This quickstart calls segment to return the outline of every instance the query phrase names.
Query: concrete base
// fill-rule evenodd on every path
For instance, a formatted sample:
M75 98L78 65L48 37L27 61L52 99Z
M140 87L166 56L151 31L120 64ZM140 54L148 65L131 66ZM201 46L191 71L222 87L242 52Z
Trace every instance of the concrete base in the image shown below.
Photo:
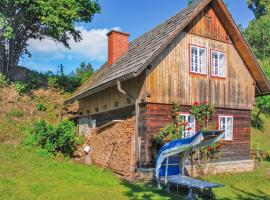
M247 172L253 171L255 168L255 161L253 160L242 160L238 161L231 161L225 162L211 163L207 164L205 171L207 175L217 174L228 173ZM147 181L150 181L154 179L155 168L138 168L136 171L136 177L139 177L139 179ZM190 166L186 166L186 169L189 174L190 174L191 168ZM195 167L194 169L194 176L197 176L198 174L196 171Z
M209 175L227 173L232 173L245 172L249 172L254 170L255 168L255 161L253 160L242 160L240 161L231 161L225 162L211 163L207 164L207 165L205 169L205 174ZM186 168L189 174L190 174L191 170L191 166L187 166ZM194 176L198 176L198 174L194 166Z

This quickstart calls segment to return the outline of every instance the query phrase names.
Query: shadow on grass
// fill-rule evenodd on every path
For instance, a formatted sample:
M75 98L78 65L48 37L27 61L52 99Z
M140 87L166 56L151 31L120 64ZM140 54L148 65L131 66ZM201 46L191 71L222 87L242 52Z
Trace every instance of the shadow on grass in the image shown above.
M184 196L179 196L177 197L175 192L173 192L169 194L164 192L164 189L161 190L156 187L157 186L152 183L142 183L134 184L124 181L121 183L127 188L130 190L123 195L126 195L129 199L134 200L152 200L156 199L165 200L185 200ZM270 196L269 196L261 190L257 190L256 193L257 194L246 191L245 191L236 187L231 186L231 192L235 195L234 199L241 200L270 200ZM202 197L199 199L206 200L230 200L233 199L229 197L227 198L221 198L215 197L214 193L212 198L206 197ZM185 193L187 192L182 193L185 194Z
M123 185L127 188L129 188L129 191L128 191L124 194L132 200L150 200L154 199L167 200L181 200L181 198L176 196L174 193L169 194L164 192L164 189L158 189L156 185L153 183L139 183L133 184L129 182L125 181L123 181L122 184Z
M265 193L262 191L258 189L256 190L256 194L246 191L243 190L233 186L231 186L232 190L231 192L235 194L236 198L235 196L234 199L241 200L270 200L270 196L269 196ZM231 198L218 198L214 197L213 200L217 199L220 200L231 200Z

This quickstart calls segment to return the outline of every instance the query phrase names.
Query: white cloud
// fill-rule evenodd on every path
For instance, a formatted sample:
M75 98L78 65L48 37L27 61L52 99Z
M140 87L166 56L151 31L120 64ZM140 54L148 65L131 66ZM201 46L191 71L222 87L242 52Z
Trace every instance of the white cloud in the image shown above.
M96 61L100 61L104 62L107 58L107 38L106 34L111 30L106 28L102 29L92 29L88 30L82 27L77 27L81 31L82 39L78 44L72 38L69 42L71 49L66 49L63 45L52 40L53 39L46 38L42 40L35 40L31 39L28 43L29 43L29 49L32 54L33 52L42 54L51 55L48 59L52 60L55 59L65 59L72 60L73 58L78 56L83 57L89 60ZM117 27L113 29L121 30ZM47 60L47 55L46 58Z

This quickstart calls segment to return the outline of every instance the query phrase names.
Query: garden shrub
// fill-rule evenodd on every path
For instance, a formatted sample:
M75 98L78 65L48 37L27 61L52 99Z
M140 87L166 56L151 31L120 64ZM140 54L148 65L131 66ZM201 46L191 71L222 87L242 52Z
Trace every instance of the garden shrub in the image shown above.
M29 84L21 82L15 82L15 88L18 94L22 96L23 95L29 92L30 91L30 87Z
M30 127L26 131L26 136L24 140L23 139L23 144L27 147L35 149L44 149L50 153L56 155L60 153L67 157L72 156L75 150L77 145L83 142L82 138L76 134L76 127L74 123L70 121L66 120L62 121L56 125L52 125L47 123L43 120L38 120Z
M36 106L37 110L40 111L46 111L46 106L42 103L37 103Z
M16 109L9 111L6 115L9 117L13 117L20 118L24 116L24 112L23 111L18 109Z
M51 76L47 78L48 84L49 87L52 88L56 89L60 87L59 84L59 78L56 76Z
M51 88L57 89L66 92L72 92L81 85L81 80L79 78L72 76L67 76L61 75L63 76L54 75L53 76L49 76L47 79L48 83L48 86Z
M6 87L8 85L8 81L5 75L4 75L0 73L0 88Z

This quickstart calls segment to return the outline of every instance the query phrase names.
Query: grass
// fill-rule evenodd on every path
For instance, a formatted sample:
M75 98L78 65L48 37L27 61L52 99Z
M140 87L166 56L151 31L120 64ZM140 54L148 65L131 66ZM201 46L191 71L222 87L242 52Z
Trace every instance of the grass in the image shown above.
M254 150L255 149L263 150L269 153L267 154L270 154L270 117L265 117L267 116L262 115L262 119L264 120L264 129L262 130L260 130L252 128L251 133L251 146Z
M86 200L90 199L105 200L117 199L118 200L125 200L129 199L136 200L161 200L178 199L174 196L169 196L151 185L141 184L132 184L122 181L107 171L99 175L100 169L79 164L73 162L68 160L60 160L44 158L35 153L26 151L21 146L15 147L11 145L0 144L0 200L29 200L33 199L44 200L66 200ZM214 189L215 199L220 200L238 199L245 200L270 199L270 162L262 162L256 171L248 173L225 174L208 177L208 180L215 182L224 184L225 188L220 188Z
M214 193L217 200L228 200L232 199L245 200L270 200L270 162L261 162L259 168L253 172L246 173L224 174L212 176L207 179L214 182L220 183L225 185L226 187L214 189Z
M162 199L170 199L172 198L153 187L143 184L135 184L133 185L122 181L107 171L99 175L100 169L94 167L90 167L78 164L65 160L59 160L42 158L35 153L26 151L20 147L16 147L9 145L0 144L0 200L29 200L33 199L44 200L74 200L86 200L90 199L105 200L115 199L120 200L134 199L138 200L143 199L155 200Z

